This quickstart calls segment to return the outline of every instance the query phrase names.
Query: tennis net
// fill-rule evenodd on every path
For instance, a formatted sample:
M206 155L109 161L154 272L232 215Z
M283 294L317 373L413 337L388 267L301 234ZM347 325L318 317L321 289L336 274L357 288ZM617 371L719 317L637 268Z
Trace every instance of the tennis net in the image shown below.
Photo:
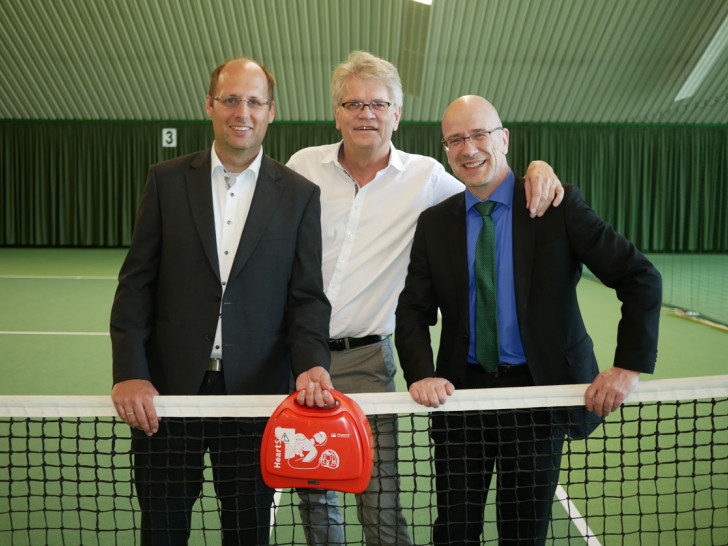
M665 306L673 307L682 314L722 325L728 328L728 253L700 254L666 254L649 254L648 256L661 273L663 282L663 301Z
M565 439L558 487L549 507L552 513L547 543L628 544L724 544L728 535L728 376L641 382L624 405L586 439ZM141 517L134 484L129 427L118 419L108 397L42 397L0 396L0 544L139 544ZM399 430L396 451L401 509L412 544L431 544L437 509L435 454L451 452L434 450L429 431L439 427L439 416L533 415L537 412L563 416L565 408L582 404L585 385L458 391L440 409L431 411L412 403L408 393L350 395L371 419L374 430L388 416L396 415ZM160 397L154 400L159 414L170 419L267 418L284 398L280 396ZM212 482L208 458L205 485L192 511L190 544L221 544L220 508ZM278 490L271 511L270 544L306 544L296 491ZM366 532L380 532L379 527L359 523L355 495L339 492L346 544L364 544ZM495 495L490 493L485 506L481 544L497 544L499 518L495 506ZM539 420L527 417L535 427Z

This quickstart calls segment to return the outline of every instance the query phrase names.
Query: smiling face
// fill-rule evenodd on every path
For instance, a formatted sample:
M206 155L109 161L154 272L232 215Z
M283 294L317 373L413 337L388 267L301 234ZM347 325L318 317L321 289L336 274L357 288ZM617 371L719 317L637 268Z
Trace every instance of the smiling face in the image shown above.
M337 104L335 111L336 127L341 131L345 150L349 153L370 155L376 158L389 154L391 137L397 129L402 107L393 105L384 111L373 111L368 107L352 112ZM340 102L356 102L369 103L373 101L392 102L389 89L383 82L377 80L363 79L352 77L346 82Z
M220 73L214 96L207 95L206 108L207 114L212 120L215 138L215 150L226 169L232 172L242 172L255 158L259 151L268 126L274 120L274 103L252 110L247 103L243 102L231 108L212 98L217 97L224 99L235 97L246 99L255 99L261 103L269 101L268 84L264 71L255 63L248 60L236 60L227 64Z
M508 129L491 132L489 137L477 143L465 138L460 146L446 150L448 161L454 173L470 190L474 195L482 200L488 197L509 172L506 156L508 149ZM502 125L496 110L490 103L481 97L467 96L458 99L449 106L443 115L442 126L443 138L467 137L476 133L484 133Z

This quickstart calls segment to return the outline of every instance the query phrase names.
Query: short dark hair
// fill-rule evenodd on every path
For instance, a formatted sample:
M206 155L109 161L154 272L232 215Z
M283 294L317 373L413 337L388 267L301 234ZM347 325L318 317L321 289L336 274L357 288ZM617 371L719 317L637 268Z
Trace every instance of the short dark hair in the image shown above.
M210 80L210 84L208 92L208 96L215 96L215 91L221 71L230 63L236 61L246 61L254 63L261 68L265 75L268 87L268 100L273 102L274 98L275 79L272 73L263 65L250 57L243 56L225 61L216 67L211 74Z

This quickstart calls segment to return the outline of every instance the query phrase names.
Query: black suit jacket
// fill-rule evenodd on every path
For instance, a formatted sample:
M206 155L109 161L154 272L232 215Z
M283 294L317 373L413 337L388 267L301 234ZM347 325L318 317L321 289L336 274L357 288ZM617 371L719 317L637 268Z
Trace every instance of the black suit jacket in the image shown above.
M531 219L525 204L524 181L516 178L513 205L513 253L517 320L528 365L536 385L590 383L598 373L592 341L587 333L578 306L576 289L584 263L606 285L615 289L622 306L614 365L651 374L656 360L659 315L661 303L661 280L658 272L633 244L600 219L586 203L577 187L566 184L564 202L557 208L551 207L542 218ZM470 336L464 193L460 193L422 213L417 226L406 283L399 299L395 340L407 384L436 375L446 378L463 389ZM442 314L442 329L436 369L434 365L428 326L436 324L438 307Z
M215 335L222 294L216 243L211 186L210 149L151 166L149 171L130 248L122 268L111 314L114 383L130 379L149 379L162 395L196 395L205 373ZM292 370L295 376L317 364L329 368L330 358L327 344L330 307L323 290L321 264L320 190L312 182L264 155L247 219L222 300L224 373L228 394L287 394Z

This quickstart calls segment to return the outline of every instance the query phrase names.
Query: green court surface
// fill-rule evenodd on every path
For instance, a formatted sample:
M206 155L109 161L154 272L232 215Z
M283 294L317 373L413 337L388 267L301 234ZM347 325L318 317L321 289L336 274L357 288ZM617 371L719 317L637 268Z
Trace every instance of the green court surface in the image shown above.
M605 537L603 544L726 544L728 536L714 536L710 528L728 528L728 460L726 442L714 448L707 446L686 453L682 442L710 429L728 430L726 419L703 415L688 421L689 427L682 431L671 416L682 409L669 404L658 409L633 406L623 409L627 427L637 427L643 412L666 412L664 420L649 420L645 428L625 441L611 419L587 441L569 442L564 458L574 470L562 472L564 481L578 484L566 491L597 537ZM90 249L4 249L0 249L0 364L3 370L0 395L108 395L111 387L111 354L108 333L109 313L116 286L116 276L126 250ZM655 375L641 380L721 375L726 373L727 331L679 317L665 308L661 317L659 351ZM401 417L400 467L405 515L413 522L412 537L416 544L428 544L434 498L431 494L429 444L426 432L409 433L409 417ZM53 464L41 495L55 497L72 513L76 499L71 477L66 481L51 472L87 473L109 492L93 501L98 506L129 510L136 503L129 483L105 483L98 466L124 468L128 461L92 461L94 448L110 443L92 422L84 425L84 454L73 464ZM612 291L587 278L579 286L580 303L602 370L612 364L620 304ZM133 516L127 511L89 516L79 509L77 518L95 517L90 534L64 534L67 543L97 544L132 543ZM295 537L286 522L298 519L295 495L284 491L277 519L275 543L304 543L300 526L295 528ZM555 502L553 530L554 537L580 536L561 505ZM205 516L197 514L196 528L218 529L212 489L206 489ZM53 520L66 516L52 510L47 513L31 513L27 518L47 527L78 527L78 523ZM699 521L709 516L714 522L701 522L702 532L673 533L672 528L682 527L681 518ZM190 544L216 544L220 534L197 532ZM691 480L707 494L682 495L683 480ZM351 495L342 496L348 522L357 521ZM55 543L52 537L37 535L17 544ZM347 525L348 541L361 542L358 525ZM661 516L651 503L673 506L671 519ZM704 473L706 460L717 460L722 466L712 468L712 475ZM485 520L494 521L494 507L489 504ZM28 481L28 493L40 486ZM437 328L433 330L433 345L437 345ZM660 540L663 532L669 533L670 540ZM399 374L399 389L406 390ZM660 467L651 464L660 457ZM572 543L565 538L557 543Z
M108 334L109 314L116 286L116 276L126 251L122 249L20 249L0 248L0 300L3 310L0 314L0 361L6 373L0 387L0 394L94 395L109 394L111 385L111 356ZM717 375L727 373L728 336L726 332L676 316L669 310L664 310L661 318L658 360L654 378L667 378ZM620 303L612 291L586 278L579 284L579 296L583 315L595 345L601 369L612 365ZM433 344L438 334L433 330Z

